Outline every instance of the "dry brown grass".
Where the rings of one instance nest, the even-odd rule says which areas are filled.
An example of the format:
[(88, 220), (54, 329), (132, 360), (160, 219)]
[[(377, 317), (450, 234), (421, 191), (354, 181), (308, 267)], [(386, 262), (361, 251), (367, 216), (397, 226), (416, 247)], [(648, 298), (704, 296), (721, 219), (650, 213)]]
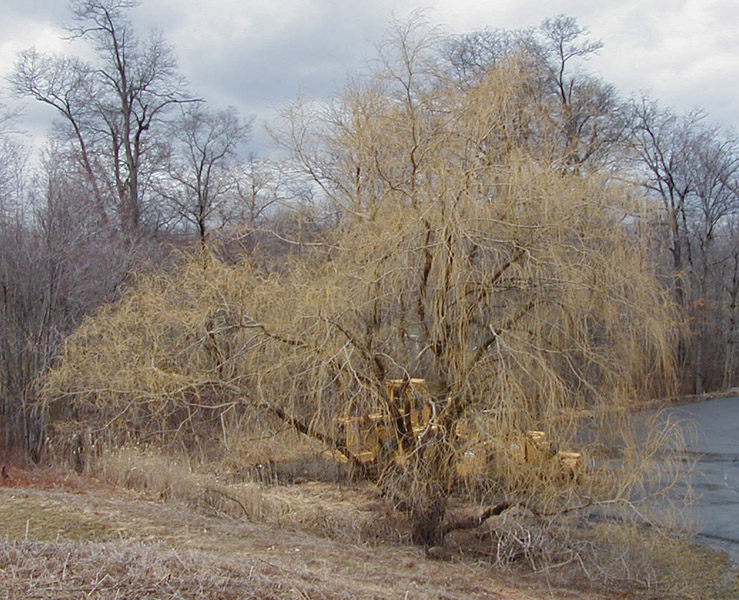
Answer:
[(258, 483), (248, 481), (235, 485), (225, 485), (214, 473), (196, 472), (187, 456), (169, 457), (159, 452), (133, 447), (125, 447), (105, 452), (91, 463), (90, 474), (111, 485), (143, 492), (159, 500), (175, 500), (202, 511), (238, 518), (244, 517), (250, 520), (264, 520), (269, 514), (278, 514), (281, 509), (275, 507), (275, 502), (266, 501)]
[[(0, 523), (18, 523), (18, 528), (6, 530), (6, 543), (15, 542), (22, 553), (34, 542), (45, 542), (40, 553), (29, 553), (28, 570), (0, 568), (0, 599), (6, 587), (12, 591), (11, 598), (24, 597), (22, 590), (32, 590), (36, 576), (47, 583), (64, 572), (63, 565), (81, 554), (100, 561), (84, 570), (94, 584), (104, 577), (107, 566), (111, 568), (111, 581), (120, 581), (124, 567), (118, 558), (131, 547), (142, 549), (138, 555), (129, 551), (132, 573), (145, 571), (135, 560), (146, 559), (160, 565), (164, 562), (152, 554), (159, 551), (169, 568), (182, 569), (187, 577), (194, 574), (187, 556), (195, 558), (218, 575), (222, 569), (237, 570), (230, 582), (250, 578), (258, 584), (260, 573), (274, 578), (280, 587), (263, 597), (257, 584), (252, 596), (244, 592), (244, 598), (287, 598), (291, 597), (380, 599), (389, 598), (445, 598), (449, 600), (487, 599), (493, 595), (502, 599), (530, 600), (547, 597), (536, 584), (518, 585), (511, 579), (496, 573), (483, 563), (471, 562), (461, 565), (451, 561), (427, 560), (420, 549), (405, 545), (368, 545), (329, 539), (301, 530), (296, 524), (277, 526), (199, 512), (173, 500), (154, 502), (132, 492), (98, 486), (94, 492), (69, 492), (27, 489), (0, 489)], [(170, 598), (165, 577), (156, 597)], [(65, 598), (63, 584), (45, 596)], [(558, 598), (580, 598), (581, 594), (558, 590)], [(133, 586), (128, 591), (118, 588), (119, 597), (137, 597)], [(76, 597), (87, 597), (92, 587), (83, 587)], [(81, 517), (89, 525), (84, 533), (78, 527)], [(199, 597), (187, 593), (182, 584), (180, 598)], [(25, 523), (28, 515), (34, 519), (26, 534)], [(6, 577), (15, 587), (3, 586)], [(332, 504), (330, 497), (323, 497), (324, 504)], [(310, 495), (310, 489), (303, 489), (300, 495)], [(177, 562), (176, 557), (183, 559), (184, 568)], [(110, 591), (103, 586), (99, 591)]]
[[(725, 559), (681, 539), (661, 535), (658, 531), (605, 521), (580, 522), (568, 527), (536, 518), (522, 509), (513, 509), (470, 530), (449, 534), (445, 546), (424, 557), (423, 551), (408, 544), (409, 526), (406, 515), (389, 509), (375, 489), (365, 483), (338, 486), (326, 483), (263, 485), (260, 490), (269, 508), (259, 522), (197, 502), (192, 505), (172, 495), (163, 500), (151, 490), (135, 492), (112, 487), (73, 473), (67, 486), (59, 475), (45, 489), (0, 488), (0, 516), (6, 541), (0, 552), (12, 553), (0, 567), (0, 590), (9, 589), (8, 597), (100, 598), (127, 597), (217, 597), (276, 598), (344, 598), (420, 598), (461, 599), (499, 597), (519, 600), (546, 598), (625, 598), (726, 600), (733, 598)], [(598, 565), (606, 565), (607, 573), (586, 573), (576, 557), (599, 552)], [(221, 596), (200, 596), (204, 582), (223, 592)], [(13, 480), (44, 483), (49, 477), (23, 477), (14, 470)], [(457, 516), (475, 508), (455, 503), (450, 512)], [(223, 484), (226, 490), (235, 496), (240, 484)], [(282, 586), (269, 591), (274, 582)]]
[[(617, 590), (626, 597), (719, 598), (728, 565), (722, 557), (690, 542), (690, 538), (670, 531), (626, 521), (586, 518), (577, 513), (568, 519), (543, 518), (522, 507), (513, 507), (473, 528), (449, 533), (440, 548), (434, 549), (434, 555), (462, 565), (478, 562), (492, 566), (496, 571), (535, 582), (599, 593)], [(284, 472), (279, 462), (272, 464), (269, 478), (251, 468), (241, 472), (253, 480), (241, 481), (234, 470), (229, 479), (223, 472), (234, 464), (211, 465), (211, 473), (198, 472), (188, 460), (173, 460), (159, 454), (130, 447), (105, 454), (96, 462), (92, 472), (109, 483), (143, 492), (147, 496), (231, 522), (248, 521), (318, 536), (336, 543), (373, 547), (378, 554), (411, 543), (411, 525), (407, 515), (382, 496), (378, 487), (368, 482), (327, 482), (280, 479)], [(448, 522), (480, 511), (459, 496), (448, 510)], [(83, 540), (106, 534), (106, 528), (83, 520), (74, 527), (90, 532)], [(284, 469), (291, 474), (298, 459), (283, 449), (281, 453), (288, 465)], [(319, 459), (310, 453), (302, 458), (303, 465)]]
[(180, 552), (157, 544), (137, 542), (123, 542), (106, 544), (62, 542), (0, 541), (0, 582), (4, 588), (0, 595), (9, 598), (101, 599), (181, 599), (204, 600), (255, 599), (353, 598), (351, 593), (318, 588), (305, 580), (260, 561), (219, 557), (201, 552)]
[(488, 521), (473, 532), (458, 531), (451, 534), (448, 545), (461, 553), (482, 558), (503, 571), (547, 581), (558, 586), (603, 592), (607, 590), (629, 597), (700, 599), (731, 598), (731, 579), (737, 577), (725, 556), (694, 543), (689, 536), (652, 527), (614, 520), (573, 518), (571, 523), (554, 520), (539, 519), (524, 510), (513, 509)]
[(273, 524), (281, 527), (298, 529), (334, 539), (355, 543), (408, 542), (407, 524), (402, 514), (380, 499), (376, 487), (368, 483), (357, 483), (349, 487), (337, 486), (333, 483), (307, 480), (306, 474), (326, 471), (326, 459), (320, 456), (292, 457), (284, 459), (287, 464), (271, 461), (264, 465), (251, 466), (225, 474), (223, 469), (233, 463), (201, 465), (198, 471), (186, 457), (170, 458), (160, 453), (133, 448), (122, 448), (104, 453), (92, 463), (90, 474), (108, 484), (145, 493), (147, 497), (178, 502), (206, 514)]

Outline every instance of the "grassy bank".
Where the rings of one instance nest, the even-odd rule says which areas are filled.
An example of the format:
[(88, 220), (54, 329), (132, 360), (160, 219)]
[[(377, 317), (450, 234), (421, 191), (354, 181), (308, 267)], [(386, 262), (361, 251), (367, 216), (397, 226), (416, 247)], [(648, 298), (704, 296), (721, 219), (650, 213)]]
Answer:
[(691, 577), (650, 587), (627, 581), (602, 590), (581, 576), (565, 580), (561, 571), (545, 569), (536, 573), (524, 558), (495, 569), (490, 557), (474, 550), (484, 536), (482, 529), (471, 530), (451, 540), (442, 554), (429, 555), (421, 548), (409, 545), (402, 517), (387, 508), (369, 486), (310, 482), (294, 483), (229, 483), (192, 471), (179, 490), (165, 491), (130, 480), (128, 488), (78, 474), (12, 470), (0, 492), (0, 522), (4, 523), (0, 548), (0, 578), (5, 598), (307, 598), (501, 598), (513, 600), (555, 598), (733, 598), (727, 564), (720, 556), (687, 544), (680, 546), (686, 555), (664, 554), (672, 561), (681, 562)]

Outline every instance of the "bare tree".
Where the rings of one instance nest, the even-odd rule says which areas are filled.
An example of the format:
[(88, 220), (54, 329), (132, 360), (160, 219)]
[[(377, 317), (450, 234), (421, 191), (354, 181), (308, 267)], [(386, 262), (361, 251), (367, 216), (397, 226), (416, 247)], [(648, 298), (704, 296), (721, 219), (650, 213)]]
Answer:
[(248, 137), (252, 122), (243, 120), (234, 108), (211, 113), (202, 104), (190, 104), (183, 108), (181, 117), (171, 124), (170, 132), (174, 142), (168, 165), (168, 178), (160, 188), (160, 192), (173, 206), (176, 213), (196, 227), (201, 243), (205, 243), (208, 229), (213, 226), (222, 226), (231, 222), (231, 214), (235, 212), (234, 197), (238, 189), (239, 147)]
[[(130, 251), (120, 247), (99, 220), (94, 210), (95, 201), (85, 186), (79, 187), (77, 179), (66, 170), (67, 162), (58, 158), (52, 145), (42, 160), (41, 172), (34, 176), (24, 172), (24, 198), (16, 204), (24, 209), (3, 212), (0, 245), (0, 394), (3, 406), (6, 444), (27, 450), (35, 460), (39, 457), (45, 438), (45, 416), (37, 401), (38, 379), (50, 365), (64, 339), (88, 313), (101, 304), (116, 297), (118, 287), (130, 267)], [(10, 164), (13, 158), (9, 155), (3, 163)]]
[(737, 193), (737, 178), (739, 166), (739, 149), (735, 136), (707, 123), (705, 114), (698, 110), (682, 116), (661, 108), (654, 102), (643, 98), (633, 103), (632, 131), (631, 142), (637, 161), (637, 167), (644, 177), (644, 186), (660, 203), (668, 237), (667, 244), (671, 258), (673, 279), (676, 299), (690, 317), (692, 341), (682, 340), (679, 353), (696, 393), (702, 393), (708, 380), (708, 386), (718, 385), (721, 378), (717, 371), (710, 379), (711, 363), (721, 364), (721, 360), (706, 360), (706, 356), (716, 353), (723, 354), (723, 337), (714, 333), (709, 325), (725, 301), (715, 295), (722, 285), (719, 270), (727, 255), (716, 251), (715, 240), (726, 227), (727, 221), (739, 208)]
[(692, 164), (693, 192), (691, 197), (689, 222), (696, 255), (693, 267), (693, 300), (692, 304), (695, 359), (693, 363), (693, 374), (696, 392), (702, 393), (707, 385), (715, 389), (725, 378), (718, 367), (721, 363), (720, 356), (731, 351), (725, 344), (722, 321), (727, 302), (731, 305), (731, 297), (727, 298), (724, 291), (727, 282), (722, 281), (722, 262), (727, 259), (718, 248), (717, 239), (727, 227), (729, 218), (739, 213), (739, 141), (732, 135), (726, 136), (716, 127), (706, 127), (696, 141), (695, 158)]
[[(695, 132), (704, 115), (695, 112), (682, 119), (669, 111), (663, 111), (654, 103), (643, 98), (634, 104), (632, 142), (636, 155), (649, 175), (645, 184), (648, 189), (657, 195), (664, 209), (670, 236), (670, 250), (674, 269), (678, 273), (693, 260), (687, 228), (687, 211), (688, 197), (692, 190), (691, 171), (687, 163), (693, 155)], [(676, 282), (676, 298), (684, 306), (684, 294), (679, 278)]]
[(240, 222), (251, 228), (258, 227), (272, 209), (287, 205), (300, 196), (301, 192), (300, 186), (295, 184), (292, 180), (291, 174), (278, 162), (258, 158), (255, 154), (250, 154), (242, 167), (240, 175), (237, 179), (237, 191), (238, 201), (237, 210)]
[(466, 87), (477, 84), (485, 78), (490, 68), (514, 57), (526, 64), (531, 76), (528, 93), (547, 106), (540, 115), (536, 125), (528, 134), (532, 141), (531, 151), (552, 145), (561, 157), (566, 168), (602, 168), (614, 160), (614, 151), (623, 139), (625, 123), (622, 104), (613, 86), (577, 68), (603, 47), (602, 42), (588, 39), (588, 30), (578, 24), (574, 18), (561, 15), (543, 21), (539, 28), (509, 31), (494, 29), (478, 31), (451, 39), (446, 42), (442, 55), (454, 80)]
[(76, 151), (73, 155), (79, 162), (85, 177), (94, 193), (96, 211), (102, 221), (107, 221), (105, 197), (101, 189), (99, 178), (101, 177), (94, 152), (99, 137), (94, 134), (95, 124), (95, 108), (99, 94), (95, 88), (93, 68), (77, 59), (70, 57), (55, 57), (42, 55), (33, 48), (20, 53), (11, 80), (16, 92), (33, 98), (54, 108), (63, 118), (61, 125), (65, 130), (61, 136), (72, 140)]
[(725, 346), (725, 351), (722, 366), (722, 374), (721, 385), (726, 390), (737, 383), (737, 353), (739, 341), (739, 228), (736, 216), (732, 216), (728, 221), (719, 239), (719, 250), (721, 257), (719, 263), (720, 269), (717, 276), (719, 284), (724, 295), (723, 308), (725, 312), (725, 323), (722, 328), (724, 335), (720, 336)]
[(75, 24), (68, 28), (73, 37), (90, 41), (98, 59), (93, 65), (68, 57), (49, 57), (32, 50), (21, 53), (11, 80), (17, 92), (52, 106), (61, 117), (77, 149), (80, 163), (97, 200), (98, 211), (102, 213), (104, 204), (112, 204), (121, 230), (130, 236), (135, 236), (146, 217), (148, 177), (157, 167), (163, 118), (172, 106), (188, 100), (185, 81), (178, 73), (173, 52), (160, 35), (154, 33), (144, 42), (136, 36), (126, 12), (138, 3), (127, 0), (76, 0), (70, 5)]

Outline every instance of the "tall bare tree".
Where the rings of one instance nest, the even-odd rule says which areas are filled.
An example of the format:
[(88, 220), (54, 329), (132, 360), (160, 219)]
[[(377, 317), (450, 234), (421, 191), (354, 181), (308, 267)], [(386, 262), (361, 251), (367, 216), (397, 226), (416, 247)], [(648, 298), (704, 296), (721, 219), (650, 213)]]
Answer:
[(21, 53), (11, 79), (16, 91), (49, 105), (57, 111), (77, 151), (80, 164), (97, 200), (98, 211), (104, 213), (106, 206), (115, 212), (118, 227), (128, 236), (135, 236), (147, 216), (147, 187), (151, 173), (156, 170), (159, 159), (163, 118), (172, 107), (189, 99), (184, 79), (178, 73), (173, 51), (159, 33), (153, 33), (143, 42), (136, 34), (126, 13), (138, 4), (130, 0), (75, 0), (70, 4), (74, 24), (68, 28), (73, 37), (88, 41), (96, 54), (96, 61), (89, 63), (66, 56), (45, 56), (32, 49)]
[(471, 86), (484, 79), (489, 69), (499, 63), (514, 57), (523, 62), (534, 76), (530, 78), (528, 93), (547, 107), (539, 116), (537, 127), (526, 133), (532, 140), (532, 149), (540, 147), (544, 137), (549, 145), (556, 145), (562, 157), (563, 168), (601, 168), (614, 161), (614, 151), (623, 139), (625, 123), (622, 104), (613, 86), (580, 69), (581, 65), (602, 48), (602, 42), (588, 39), (589, 32), (572, 17), (561, 15), (543, 21), (539, 28), (518, 30), (487, 29), (448, 39), (442, 52), (443, 61), (448, 64), (446, 69), (460, 85)]
[[(737, 180), (739, 165), (739, 147), (734, 135), (708, 123), (705, 113), (698, 111), (679, 116), (644, 97), (632, 104), (632, 133), (630, 140), (645, 187), (661, 206), (667, 237), (666, 241), (671, 260), (675, 297), (690, 318), (691, 341), (683, 339), (680, 354), (694, 392), (702, 393), (707, 385), (714, 388), (723, 378), (711, 365), (722, 363), (723, 339), (709, 324), (729, 300), (717, 296), (718, 288), (728, 283), (721, 281), (722, 262), (728, 259), (724, 251), (717, 251), (716, 240), (726, 230), (729, 218), (739, 210)], [(706, 359), (717, 352), (717, 357)]]
[[(94, 210), (95, 200), (69, 171), (63, 155), (57, 155), (53, 145), (47, 149), (37, 173), (19, 172), (26, 180), (11, 187), (0, 186), (5, 201), (8, 189), (24, 196), (9, 203), (15, 210), (4, 210), (0, 216), (2, 231), (0, 235), (0, 396), (4, 418), (4, 442), (30, 452), (37, 459), (45, 438), (44, 415), (37, 402), (38, 378), (50, 365), (64, 339), (88, 313), (101, 304), (116, 297), (118, 286), (130, 267), (130, 249), (121, 248), (110, 236), (108, 228), (101, 224)], [(6, 157), (2, 165), (10, 165), (20, 153)]]

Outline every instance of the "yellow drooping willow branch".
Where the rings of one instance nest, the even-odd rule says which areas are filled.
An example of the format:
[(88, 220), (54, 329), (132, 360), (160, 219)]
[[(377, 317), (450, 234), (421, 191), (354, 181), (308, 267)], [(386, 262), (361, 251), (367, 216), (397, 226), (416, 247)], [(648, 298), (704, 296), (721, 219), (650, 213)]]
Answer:
[[(169, 440), (207, 434), (207, 424), (232, 407), (233, 428), (269, 427), (269, 421), (255, 416), (261, 409), (350, 456), (344, 424), (378, 412), (386, 414), (394, 445), (389, 453), (377, 452), (374, 474), (449, 490), (464, 480), (470, 489), (530, 502), (571, 499), (574, 507), (597, 498), (625, 497), (644, 480), (645, 465), (622, 460), (619, 471), (594, 458), (590, 468), (600, 475), (555, 486), (539, 465), (522, 466), (511, 451), (528, 431), (545, 431), (555, 446), (595, 458), (598, 447), (623, 448), (638, 443), (625, 424), (629, 410), (640, 398), (669, 389), (673, 375), (674, 307), (647, 262), (640, 210), (632, 201), (633, 192), (600, 173), (569, 169), (541, 104), (527, 92), (531, 84), (524, 62), (511, 61), (491, 70), (487, 79), (472, 89), (460, 89), (427, 70), (411, 78), (415, 63), (349, 87), (338, 101), (316, 114), (301, 106), (290, 111), (285, 145), (324, 192), (326, 205), (340, 215), (336, 225), (316, 234), (324, 238), (278, 260), (262, 261), (258, 255), (233, 265), (204, 254), (184, 260), (176, 272), (143, 277), (124, 300), (89, 319), (69, 340), (45, 387), (52, 412), (120, 432)], [(437, 422), (420, 437), (386, 397), (386, 380), (422, 379)], [(465, 475), (460, 465), (471, 456), (482, 457), (482, 466)]]

